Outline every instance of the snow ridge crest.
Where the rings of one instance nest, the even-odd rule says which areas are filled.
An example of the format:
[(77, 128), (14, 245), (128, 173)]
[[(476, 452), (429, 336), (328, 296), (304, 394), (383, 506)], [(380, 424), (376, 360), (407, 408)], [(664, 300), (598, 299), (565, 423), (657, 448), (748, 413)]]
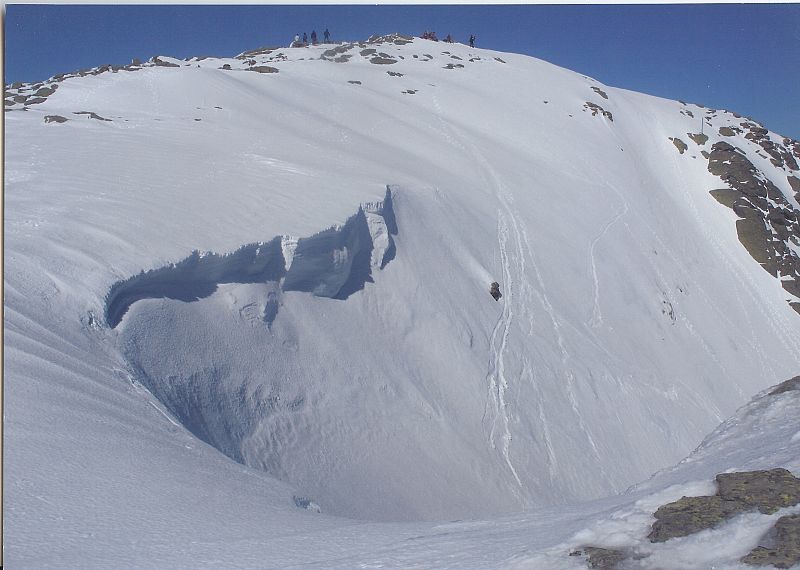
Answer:
[(105, 321), (112, 328), (116, 328), (130, 307), (137, 301), (150, 298), (164, 298), (192, 302), (210, 296), (220, 284), (277, 282), (281, 291), (302, 291), (318, 296), (343, 300), (372, 282), (372, 268), (383, 269), (395, 256), (394, 235), (398, 234), (392, 199), (392, 188), (387, 185), (384, 200), (361, 205), (356, 213), (342, 225), (335, 225), (307, 238), (278, 236), (268, 241), (245, 244), (233, 252), (223, 254), (195, 251), (181, 261), (138, 274), (116, 283), (110, 288), (105, 301)]

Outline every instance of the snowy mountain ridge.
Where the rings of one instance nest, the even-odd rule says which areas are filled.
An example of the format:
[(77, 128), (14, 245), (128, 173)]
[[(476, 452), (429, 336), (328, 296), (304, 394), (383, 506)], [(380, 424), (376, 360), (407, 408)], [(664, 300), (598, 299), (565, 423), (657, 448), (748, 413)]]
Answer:
[[(795, 429), (789, 406), (757, 407), (763, 434), (781, 424), (780, 437), (749, 441), (741, 455), (715, 456), (696, 471), (677, 463), (754, 395), (795, 375), (800, 364), (798, 177), (800, 146), (739, 115), (625, 91), (530, 57), (394, 35), (346, 44), (252, 50), (233, 58), (154, 59), (59, 75), (44, 83), (6, 86), (6, 314), (7, 557), (20, 563), (128, 564), (141, 543), (154, 565), (187, 566), (197, 561), (263, 567), (265, 551), (275, 553), (274, 568), (307, 562), (333, 568), (341, 544), (349, 548), (340, 568), (378, 558), (389, 564), (446, 567), (445, 553), (478, 536), (486, 551), (466, 549), (453, 564), (471, 566), (579, 567), (563, 551), (587, 544), (568, 540), (600, 512), (614, 512), (639, 492), (668, 500), (687, 486), (705, 492), (715, 469), (786, 467), (796, 472), (783, 431)], [(321, 538), (316, 552), (298, 552), (299, 537), (309, 532)], [(505, 517), (453, 523), (454, 543), (442, 538), (448, 526), (424, 521)], [(657, 499), (646, 499), (636, 516), (641, 529)], [(504, 296), (497, 302), (488, 293), (496, 280)], [(319, 504), (322, 516), (295, 507)]]

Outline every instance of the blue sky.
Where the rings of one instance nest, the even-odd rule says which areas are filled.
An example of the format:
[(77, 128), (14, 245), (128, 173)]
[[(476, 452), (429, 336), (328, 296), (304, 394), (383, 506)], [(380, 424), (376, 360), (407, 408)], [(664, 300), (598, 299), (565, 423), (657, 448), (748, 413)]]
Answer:
[(464, 43), (472, 32), (478, 37), (476, 46), (531, 55), (591, 76), (605, 84), (735, 111), (752, 117), (780, 133), (800, 140), (800, 4), (692, 4), (684, 5), (350, 5), (269, 6), (136, 5), (122, 6), (82, 5), (7, 5), (5, 23), (5, 82), (42, 80), (58, 73), (105, 64), (123, 64), (160, 54), (181, 57), (200, 55), (230, 56), (263, 45), (287, 45), (295, 33), (329, 30), (335, 40), (361, 40), (374, 33), (398, 32), (417, 35), (430, 28), (443, 38), (448, 32)]

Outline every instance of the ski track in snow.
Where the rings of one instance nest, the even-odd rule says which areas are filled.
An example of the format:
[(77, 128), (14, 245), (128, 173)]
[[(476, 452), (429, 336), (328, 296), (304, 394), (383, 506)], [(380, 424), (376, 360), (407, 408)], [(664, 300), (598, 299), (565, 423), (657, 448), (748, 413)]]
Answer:
[(597, 328), (601, 326), (603, 322), (599, 299), (600, 295), (599, 281), (597, 271), (595, 251), (597, 246), (600, 241), (615, 224), (624, 216), (629, 212), (629, 203), (619, 191), (612, 185), (606, 182), (606, 187), (614, 192), (620, 199), (622, 203), (622, 207), (604, 227), (601, 231), (592, 241), (589, 248), (590, 274), (591, 274), (593, 290), (593, 308), (592, 315), (587, 324), (593, 328)]
[[(476, 159), (482, 167), (484, 177), (491, 186), (501, 205), (498, 211), (498, 245), (503, 275), (503, 304), (500, 317), (494, 327), (490, 340), (491, 351), (488, 368), (488, 389), (494, 414), (489, 436), (489, 442), (492, 448), (496, 450), (495, 435), (498, 419), (502, 421), (502, 455), (512, 475), (520, 488), (524, 486), (511, 459), (510, 447), (513, 439), (507, 394), (509, 387), (505, 366), (505, 356), (508, 350), (508, 341), (514, 317), (514, 277), (512, 273), (512, 262), (507, 247), (509, 235), (509, 219), (515, 235), (513, 254), (517, 271), (524, 282), (524, 260), (517, 220), (509, 204), (513, 199), (498, 177), (485, 157), (472, 145), (468, 148), (449, 133), (456, 132), (456, 128), (442, 118), (442, 109), (435, 91), (432, 97), (437, 117), (442, 126), (441, 133), (450, 145), (458, 147)], [(460, 141), (469, 141), (468, 137), (459, 134)]]
[[(507, 337), (514, 315), (513, 311), (515, 284), (511, 271), (512, 261), (506, 246), (509, 228), (513, 231), (514, 239), (512, 251), (514, 268), (520, 277), (521, 290), (525, 293), (526, 301), (517, 306), (523, 313), (527, 312), (530, 324), (529, 335), (533, 334), (533, 314), (530, 309), (534, 295), (545, 310), (551, 323), (561, 358), (568, 401), (579, 429), (584, 435), (591, 449), (602, 478), (609, 480), (608, 474), (602, 466), (600, 451), (581, 413), (576, 394), (576, 377), (570, 366), (570, 357), (561, 328), (561, 323), (547, 294), (543, 277), (536, 263), (524, 222), (515, 215), (513, 207), (514, 198), (488, 159), (470, 142), (470, 138), (459, 131), (458, 127), (444, 120), (441, 107), (435, 93), (432, 100), (442, 127), (442, 134), (450, 144), (455, 145), (467, 152), (480, 165), (484, 179), (492, 188), (501, 207), (498, 211), (498, 240), (504, 276), (504, 309), (492, 334), (492, 352), (488, 369), (489, 384), (488, 389), (492, 397), (492, 407), (500, 416), (504, 428), (502, 454), (510, 470), (521, 487), (522, 483), (511, 460), (510, 444), (513, 439), (510, 428), (511, 422), (506, 395), (509, 383), (505, 374), (504, 357), (508, 346)], [(529, 261), (538, 287), (532, 288), (526, 276), (526, 257)], [(616, 220), (612, 219), (609, 228), (628, 211), (628, 204), (621, 195), (623, 207)], [(494, 449), (494, 432), (497, 420), (497, 413), (490, 432), (490, 441)], [(548, 452), (551, 473), (555, 466), (555, 454), (551, 457)], [(550, 432), (549, 424), (541, 427), (548, 441)], [(456, 133), (461, 141), (467, 141), (468, 149), (449, 133)], [(497, 346), (499, 328), (504, 328), (501, 343)], [(540, 420), (546, 422), (546, 417), (540, 412)]]

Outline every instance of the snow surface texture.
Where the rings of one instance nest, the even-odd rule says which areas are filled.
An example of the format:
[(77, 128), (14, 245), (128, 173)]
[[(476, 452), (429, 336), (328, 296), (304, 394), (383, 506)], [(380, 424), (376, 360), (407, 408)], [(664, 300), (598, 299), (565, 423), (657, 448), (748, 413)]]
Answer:
[[(766, 434), (735, 453), (740, 419), (726, 424), (688, 460), (626, 495), (613, 495), (678, 461), (751, 396), (796, 374), (800, 361), (800, 321), (779, 281), (763, 270), (738, 241), (734, 213), (708, 194), (721, 185), (692, 139), (682, 154), (669, 139), (698, 131), (700, 108), (618, 89), (529, 57), (421, 40), (266, 50), (228, 59), (158, 59), (148, 65), (64, 76), (53, 93), (6, 113), (6, 563), (15, 566), (285, 566), (308, 563), (323, 566), (581, 567), (567, 549), (609, 536), (604, 521), (621, 519), (629, 545), (645, 539), (645, 521), (659, 505), (693, 489), (705, 493), (717, 470), (758, 466), (796, 469), (797, 441), (770, 440), (770, 430), (798, 429), (795, 393), (753, 416)], [(733, 139), (791, 203), (786, 171), (763, 160), (742, 136)], [(707, 148), (722, 137), (715, 128), (733, 116), (719, 111), (706, 119)], [(500, 282), (503, 298), (496, 303), (487, 292), (491, 281)], [(765, 522), (744, 521), (750, 541)], [(498, 516), (487, 521), (420, 522)]]

